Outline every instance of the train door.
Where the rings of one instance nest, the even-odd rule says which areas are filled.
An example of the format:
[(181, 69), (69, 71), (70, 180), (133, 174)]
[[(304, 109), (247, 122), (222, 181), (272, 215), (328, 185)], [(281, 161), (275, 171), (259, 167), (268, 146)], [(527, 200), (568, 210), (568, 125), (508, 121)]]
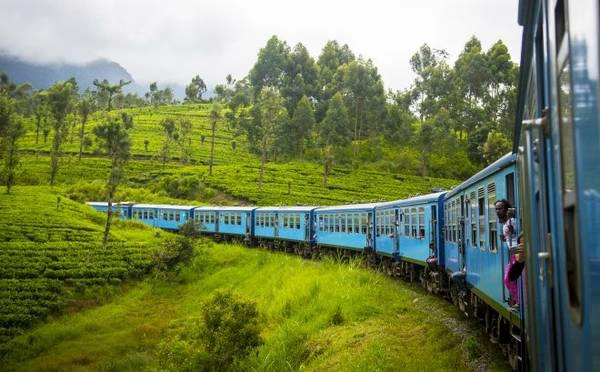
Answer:
[(555, 370), (557, 366), (555, 343), (554, 308), (553, 304), (552, 261), (552, 247), (550, 237), (549, 198), (547, 174), (552, 171), (547, 161), (551, 147), (546, 131), (548, 124), (548, 113), (544, 110), (546, 97), (536, 92), (544, 92), (545, 79), (543, 67), (544, 40), (543, 33), (543, 24), (540, 20), (535, 37), (533, 56), (528, 82), (528, 96), (524, 108), (521, 138), (517, 166), (519, 171), (520, 191), (519, 195), (522, 225), (527, 253), (526, 271), (524, 270), (526, 291), (521, 291), (521, 297), (526, 294), (525, 302), (522, 297), (520, 303), (528, 304), (524, 314), (528, 335), (528, 353), (532, 368), (542, 370)]
[(366, 247), (373, 248), (373, 231), (374, 227), (373, 218), (373, 212), (368, 212), (367, 216), (368, 220), (368, 225), (366, 241)]
[(460, 207), (459, 211), (454, 212), (459, 213), (458, 224), (457, 228), (458, 232), (457, 236), (459, 255), (459, 263), (461, 271), (466, 271), (466, 251), (465, 238), (464, 240), (465, 234), (465, 220), (464, 195), (460, 195)]
[(304, 216), (304, 240), (306, 241), (310, 241), (310, 221), (309, 217), (310, 215), (309, 213), (305, 213)]
[(394, 208), (394, 213), (393, 234), (393, 245), (392, 249), (393, 253), (394, 256), (398, 256), (400, 251), (400, 228), (401, 230), (400, 221), (400, 211), (398, 208)]
[(218, 211), (216, 212), (215, 213), (215, 233), (219, 233), (220, 221), (221, 217), (221, 213)]
[(430, 256), (434, 256), (437, 257), (438, 255), (436, 251), (437, 243), (437, 233), (436, 229), (437, 225), (437, 209), (435, 205), (430, 206), (430, 212), (431, 216), (430, 221), (430, 241), (429, 246), (430, 252)]
[(249, 211), (247, 212), (246, 213), (246, 222), (245, 233), (247, 237), (249, 237), (251, 236), (252, 228), (252, 223), (251, 212)]
[(279, 213), (275, 212), (277, 213), (274, 213), (274, 217), (273, 232), (273, 236), (276, 238), (280, 237), (279, 236), (279, 223), (280, 225), (279, 217)]

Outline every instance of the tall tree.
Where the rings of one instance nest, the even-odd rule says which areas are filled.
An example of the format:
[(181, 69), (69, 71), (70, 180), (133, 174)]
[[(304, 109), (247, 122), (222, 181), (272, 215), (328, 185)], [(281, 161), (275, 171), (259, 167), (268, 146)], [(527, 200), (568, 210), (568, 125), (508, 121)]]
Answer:
[(165, 163), (169, 160), (171, 148), (172, 144), (177, 141), (178, 137), (176, 121), (172, 117), (167, 117), (162, 120), (160, 124), (163, 130), (165, 137), (161, 151), (160, 155), (162, 162), (162, 170), (164, 173)]
[(212, 171), (214, 159), (215, 136), (217, 124), (221, 117), (221, 106), (217, 102), (213, 102), (210, 111), (209, 116), (211, 124), (211, 146), (209, 166), (209, 175), (212, 175)]
[(261, 162), (259, 178), (259, 188), (262, 188), (265, 165), (268, 159), (269, 154), (274, 150), (275, 140), (278, 129), (287, 118), (287, 114), (282, 97), (277, 89), (273, 87), (264, 87), (259, 94), (257, 105), (260, 118), (257, 130), (257, 135), (260, 140), (261, 156)]
[(323, 184), (326, 188), (329, 172), (335, 160), (335, 156), (341, 148), (345, 147), (351, 144), (351, 139), (352, 135), (349, 126), (349, 118), (347, 110), (344, 104), (342, 94), (339, 92), (332, 97), (324, 120), (319, 125), (319, 137), (322, 153), (322, 161), (324, 166), (323, 177)]
[(87, 122), (89, 116), (93, 110), (93, 97), (89, 94), (85, 94), (80, 101), (78, 106), (78, 110), (80, 115), (81, 120), (81, 124), (79, 134), (80, 149), (79, 150), (79, 160), (81, 160), (84, 145), (85, 129), (85, 125)]
[(112, 219), (112, 203), (118, 186), (125, 176), (124, 168), (129, 158), (131, 145), (129, 136), (129, 132), (133, 126), (133, 118), (125, 112), (118, 117), (108, 115), (104, 122), (94, 128), (93, 131), (99, 143), (100, 147), (109, 157), (111, 161), (111, 168), (107, 184), (107, 200), (108, 204), (107, 217), (103, 239), (103, 245), (105, 249), (108, 243)]
[[(415, 101), (416, 111), (418, 112), (421, 123), (433, 113), (429, 103), (440, 95), (433, 92), (435, 85), (431, 79), (437, 72), (438, 76), (438, 81), (443, 72), (435, 69), (444, 62), (448, 55), (446, 51), (434, 49), (425, 44), (410, 58), (411, 69), (415, 72), (417, 76), (414, 83), (413, 90), (413, 96)], [(443, 71), (447, 71), (447, 67), (442, 67)]]
[(197, 75), (192, 79), (190, 84), (186, 86), (185, 91), (186, 96), (185, 101), (188, 102), (202, 102), (202, 95), (207, 92), (207, 87), (205, 83), (201, 77)]
[(192, 123), (190, 120), (185, 118), (181, 118), (178, 122), (178, 139), (177, 139), (180, 149), (180, 160), (182, 163), (186, 163), (190, 160), (191, 156), (191, 145)]
[(116, 84), (112, 84), (106, 79), (100, 81), (96, 79), (92, 82), (98, 89), (100, 91), (107, 96), (107, 111), (111, 111), (113, 98), (116, 95), (122, 93), (122, 88), (127, 85), (131, 83), (131, 81), (127, 81), (121, 80)]
[(6, 189), (6, 193), (9, 194), (13, 185), (15, 184), (15, 180), (16, 170), (19, 164), (19, 155), (18, 142), (19, 138), (23, 136), (25, 132), (25, 128), (21, 117), (17, 114), (13, 114), (5, 135), (0, 146), (5, 159), (4, 173), (4, 177)]
[(304, 96), (311, 97), (316, 97), (318, 90), (318, 67), (314, 60), (310, 55), (305, 46), (298, 42), (290, 54), (289, 62), (286, 68), (283, 85), (280, 92), (286, 101), (286, 108), (290, 116), (292, 116), (299, 100)]
[(327, 105), (332, 96), (337, 92), (342, 90), (342, 75), (336, 73), (341, 66), (346, 65), (355, 60), (356, 57), (347, 44), (340, 46), (338, 42), (334, 40), (327, 42), (318, 58), (319, 77), (317, 99), (316, 121), (321, 121), (324, 117), (327, 110)]
[(315, 117), (313, 108), (307, 96), (303, 96), (299, 101), (291, 119), (283, 122), (279, 132), (278, 141), (281, 152), (289, 156), (303, 157), (305, 146), (305, 142), (309, 139), (315, 124)]
[(74, 96), (76, 93), (76, 86), (74, 86), (72, 81), (65, 81), (56, 83), (45, 91), (45, 95), (54, 119), (53, 124), (54, 137), (51, 152), (51, 165), (50, 184), (54, 185), (56, 177), (58, 171), (59, 161), (61, 155), (60, 148), (66, 136), (66, 131), (67, 127), (66, 118), (73, 108)]
[(274, 35), (268, 41), (265, 47), (260, 50), (257, 61), (249, 73), (249, 80), (254, 90), (255, 97), (258, 97), (264, 87), (273, 87), (278, 89), (282, 87), (284, 83), (285, 73), (288, 67), (290, 58), (290, 49), (285, 41), (281, 41)]
[(35, 122), (35, 142), (37, 146), (39, 139), (39, 134), (43, 129), (46, 122), (50, 114), (48, 105), (42, 91), (38, 91), (33, 94), (32, 100), (33, 106), (33, 114)]

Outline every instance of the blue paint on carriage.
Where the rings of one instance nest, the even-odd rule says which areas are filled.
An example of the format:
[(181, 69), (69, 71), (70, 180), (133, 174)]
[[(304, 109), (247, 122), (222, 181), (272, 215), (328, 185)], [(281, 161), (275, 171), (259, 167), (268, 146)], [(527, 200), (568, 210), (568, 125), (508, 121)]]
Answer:
[(220, 207), (198, 207), (194, 208), (194, 219), (200, 226), (201, 232), (224, 234), (242, 236), (248, 236), (252, 235), (253, 211), (257, 208), (253, 207), (245, 207), (224, 206)]
[(178, 230), (181, 225), (185, 224), (188, 220), (193, 218), (193, 210), (196, 206), (181, 206), (173, 205), (151, 204), (134, 204), (131, 208), (131, 219), (140, 221), (155, 227), (170, 230)]
[[(131, 208), (132, 204), (126, 202), (113, 203), (112, 207), (113, 211), (113, 216), (115, 216), (122, 219), (126, 219), (130, 218), (131, 214)], [(100, 212), (108, 212), (108, 202), (87, 202), (86, 204), (90, 206), (96, 210)]]
[(315, 233), (317, 245), (344, 247), (361, 250), (366, 248), (375, 249), (373, 238), (375, 229), (375, 225), (373, 220), (375, 213), (375, 208), (379, 203), (371, 203), (367, 204), (361, 204), (340, 206), (319, 208), (314, 211), (314, 215), (316, 226)]
[[(503, 199), (511, 199), (518, 200), (515, 184), (516, 180), (515, 155), (509, 153), (503, 157), (458, 186), (446, 195), (444, 211), (446, 215), (445, 230), (446, 268), (452, 272), (465, 271), (467, 285), (483, 293), (493, 302), (493, 306), (509, 310), (508, 293), (503, 284), (503, 278), (504, 270), (509, 258), (508, 246), (502, 240), (502, 226), (496, 217), (494, 205), (495, 201)], [(507, 188), (507, 181), (512, 179), (512, 186)], [(518, 233), (518, 218), (514, 227)], [(462, 243), (464, 247), (462, 252), (460, 248)], [(513, 193), (509, 196), (509, 191)]]
[(254, 212), (254, 236), (260, 238), (278, 239), (283, 240), (312, 242), (314, 233), (314, 211), (317, 207), (304, 206), (299, 207), (269, 207), (257, 208)]

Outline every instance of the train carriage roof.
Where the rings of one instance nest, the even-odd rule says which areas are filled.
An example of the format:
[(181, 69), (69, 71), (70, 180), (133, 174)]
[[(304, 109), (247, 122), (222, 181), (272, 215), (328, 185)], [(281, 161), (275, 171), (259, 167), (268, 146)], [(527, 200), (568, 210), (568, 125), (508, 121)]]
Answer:
[(398, 200), (382, 203), (376, 207), (377, 209), (390, 207), (401, 206), (405, 206), (430, 203), (436, 202), (447, 193), (444, 191), (440, 192), (423, 195), (412, 197), (411, 198)]
[(512, 153), (508, 153), (493, 163), (471, 177), (447, 193), (446, 198), (451, 198), (485, 178), (515, 163), (516, 159), (516, 155)]
[(239, 211), (237, 212), (251, 211), (257, 209), (257, 207), (251, 206), (199, 206), (194, 208), (195, 211)]
[(154, 209), (160, 209), (181, 210), (189, 210), (195, 208), (195, 206), (175, 205), (153, 204), (135, 204), (134, 203), (133, 208)]
[(343, 205), (339, 206), (321, 207), (315, 210), (316, 213), (323, 212), (346, 211), (353, 210), (371, 210), (378, 206), (383, 204), (383, 201), (378, 203), (373, 203), (355, 204)]
[(281, 206), (277, 207), (262, 207), (256, 208), (256, 212), (279, 212), (277, 211), (286, 212), (307, 212), (312, 211), (318, 208), (319, 207), (313, 206)]

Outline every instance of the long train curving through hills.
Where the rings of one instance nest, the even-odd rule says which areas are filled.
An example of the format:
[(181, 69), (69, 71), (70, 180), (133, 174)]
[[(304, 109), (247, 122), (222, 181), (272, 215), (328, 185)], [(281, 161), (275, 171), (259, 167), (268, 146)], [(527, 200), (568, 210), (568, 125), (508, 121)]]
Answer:
[[(564, 370), (586, 371), (600, 370), (600, 187), (599, 49), (600, 5), (596, 0), (520, 0), (519, 21), (523, 28), (520, 84), (513, 151), (448, 192), (440, 192), (393, 202), (325, 207), (204, 207), (121, 203), (114, 206), (121, 217), (139, 220), (156, 227), (175, 230), (189, 220), (197, 221), (204, 233), (295, 252), (312, 257), (328, 252), (364, 255), (365, 261), (392, 275), (420, 281), (430, 292), (446, 296), (462, 310), (466, 316), (480, 319), (486, 332), (503, 347), (514, 369), (539, 371)], [(516, 207), (515, 230), (524, 234), (525, 269), (518, 281), (518, 294), (511, 293), (504, 284), (505, 269), (515, 252), (502, 239), (503, 227), (496, 215), (495, 203), (505, 198)], [(106, 211), (107, 203), (88, 203), (99, 210)]]

